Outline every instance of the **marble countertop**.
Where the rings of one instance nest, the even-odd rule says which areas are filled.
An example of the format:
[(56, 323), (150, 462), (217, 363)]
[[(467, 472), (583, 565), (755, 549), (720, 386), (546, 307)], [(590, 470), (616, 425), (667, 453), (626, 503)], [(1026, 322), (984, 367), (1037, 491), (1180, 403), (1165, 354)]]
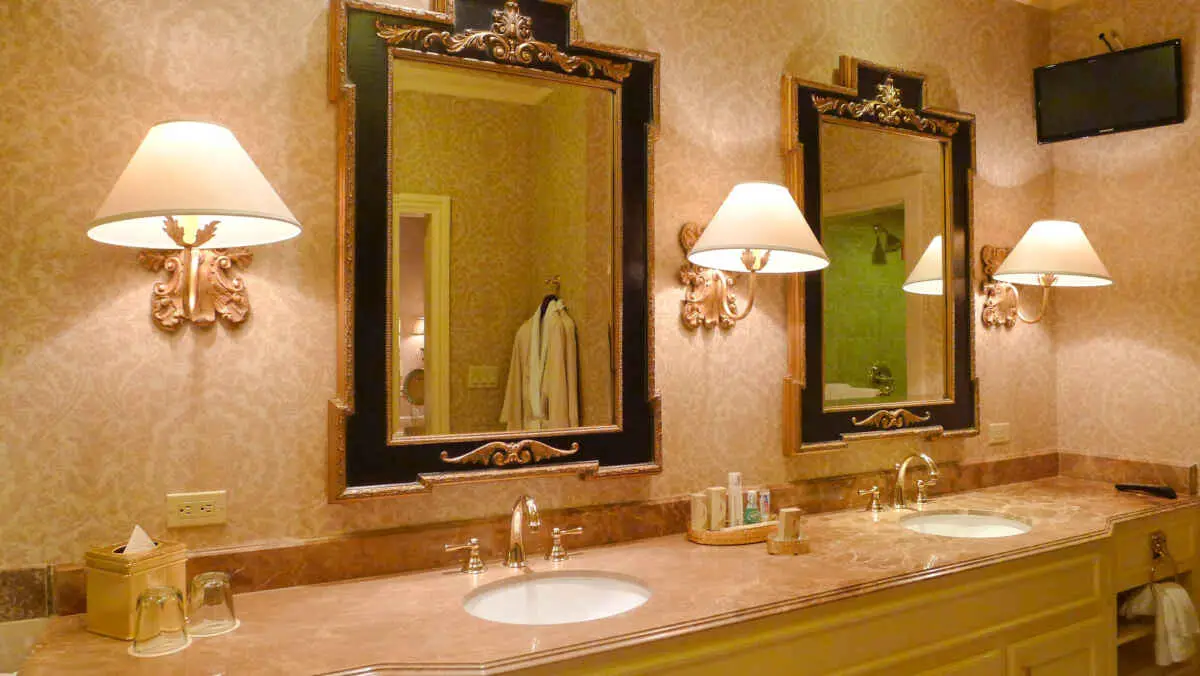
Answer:
[(1111, 485), (1059, 477), (939, 497), (930, 509), (978, 509), (998, 511), (1033, 522), (1031, 533), (996, 539), (954, 539), (913, 533), (897, 523), (903, 513), (832, 512), (803, 517), (803, 528), (813, 552), (799, 556), (768, 556), (763, 545), (712, 547), (696, 545), (677, 535), (585, 550), (564, 564), (551, 564), (539, 558), (531, 562), (532, 570), (596, 570), (633, 575), (653, 591), (647, 604), (619, 616), (578, 624), (531, 627), (493, 624), (467, 614), (461, 605), (463, 595), (480, 585), (522, 574), (490, 561), (488, 571), (476, 577), (443, 570), (243, 594), (235, 597), (241, 628), (228, 635), (197, 640), (184, 652), (163, 658), (139, 659), (126, 655), (127, 644), (87, 633), (81, 615), (54, 619), (22, 671), (22, 675), (119, 673), (123, 674), (334, 673), (369, 666), (389, 666), (389, 673), (438, 671), (442, 673), (497, 673), (769, 615), (1107, 537), (1114, 522), (1199, 504), (1199, 499), (1186, 497), (1173, 501), (1116, 492)]

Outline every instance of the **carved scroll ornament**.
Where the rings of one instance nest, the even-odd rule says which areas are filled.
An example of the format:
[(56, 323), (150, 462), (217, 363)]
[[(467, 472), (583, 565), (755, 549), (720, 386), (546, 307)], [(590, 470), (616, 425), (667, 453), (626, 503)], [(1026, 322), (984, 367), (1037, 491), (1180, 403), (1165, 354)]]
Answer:
[(522, 465), (572, 455), (579, 450), (579, 445), (576, 441), (566, 450), (555, 448), (535, 440), (524, 440), (510, 443), (498, 441), (488, 443), (463, 455), (451, 458), (445, 450), (439, 455), (444, 462), (458, 464), (480, 464), (486, 466), (504, 467), (510, 465)]
[(959, 126), (957, 122), (921, 116), (915, 110), (903, 106), (901, 102), (901, 93), (890, 74), (882, 83), (876, 86), (877, 94), (876, 98), (871, 100), (852, 100), (817, 94), (812, 95), (813, 104), (819, 113), (852, 119), (874, 121), (880, 124), (897, 127), (906, 127), (919, 131), (932, 133), (945, 136), (953, 136), (957, 131)]
[(461, 35), (420, 26), (399, 26), (377, 21), (377, 35), (393, 47), (413, 47), (424, 50), (439, 48), (452, 55), (472, 52), (496, 62), (522, 66), (553, 65), (565, 73), (594, 77), (600, 76), (616, 82), (623, 82), (631, 74), (632, 64), (618, 63), (600, 57), (565, 54), (555, 44), (534, 39), (531, 17), (521, 14), (516, 0), (507, 0), (503, 9), (492, 11), (493, 23), (490, 31), (469, 30)]
[(852, 423), (859, 427), (875, 427), (882, 430), (901, 429), (918, 423), (930, 421), (932, 415), (927, 412), (923, 417), (901, 408), (889, 411), (885, 410), (877, 411), (868, 417), (861, 420), (856, 417), (852, 417)]

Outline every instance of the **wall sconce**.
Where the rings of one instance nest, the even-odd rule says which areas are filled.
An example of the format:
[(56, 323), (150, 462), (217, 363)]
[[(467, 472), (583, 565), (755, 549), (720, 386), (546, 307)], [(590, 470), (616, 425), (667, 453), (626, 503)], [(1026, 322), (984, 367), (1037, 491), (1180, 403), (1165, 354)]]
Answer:
[[(1091, 287), (1112, 285), (1112, 279), (1077, 222), (1057, 220), (1043, 220), (1034, 222), (1012, 250), (986, 245), (981, 251), (981, 261), (986, 279), (983, 286), (985, 297), (981, 319), (984, 326), (1015, 326), (1017, 319), (1027, 323), (1036, 323), (1042, 319), (1048, 306), (1050, 287)], [(1041, 288), (1042, 296), (1037, 313), (1028, 318), (1020, 311), (1019, 293), (1015, 285), (1035, 285)]]
[(287, 240), (300, 233), (300, 225), (229, 130), (216, 124), (190, 121), (162, 122), (151, 128), (90, 224), (88, 236), (97, 242), (150, 250), (139, 253), (139, 261), (153, 271), (166, 270), (169, 278), (153, 286), (151, 310), (154, 321), (163, 330), (175, 330), (186, 320), (200, 326), (212, 325), (218, 315), (233, 325), (243, 322), (250, 310), (244, 282), (231, 271), (234, 266), (247, 267), (253, 257), (244, 247)]
[[(689, 328), (729, 328), (747, 316), (753, 308), (758, 273), (795, 273), (821, 270), (829, 265), (829, 259), (793, 198), (784, 186), (766, 183), (743, 183), (734, 187), (707, 227), (692, 223), (685, 224), (679, 235), (687, 260), (680, 271), (680, 280), (687, 286), (682, 309), (682, 322)], [(728, 272), (748, 272), (750, 276), (745, 306), (740, 312), (731, 290), (735, 282)]]
[(938, 235), (933, 238), (902, 286), (903, 291), (914, 294), (923, 295), (939, 296), (944, 295), (943, 243), (942, 235)]

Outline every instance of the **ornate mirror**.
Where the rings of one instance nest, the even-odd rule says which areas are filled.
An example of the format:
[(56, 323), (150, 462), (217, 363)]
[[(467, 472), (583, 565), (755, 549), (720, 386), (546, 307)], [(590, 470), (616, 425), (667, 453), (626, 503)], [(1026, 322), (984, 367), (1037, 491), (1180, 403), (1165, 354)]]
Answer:
[(898, 433), (969, 434), (976, 432), (977, 416), (970, 275), (974, 118), (968, 114), (925, 108), (924, 78), (920, 75), (843, 57), (836, 86), (784, 78), (785, 151), (791, 188), (832, 262), (820, 275), (798, 276), (789, 284), (790, 374), (785, 383), (788, 417), (786, 451), (838, 447), (850, 440)]
[(333, 501), (429, 490), (437, 484), (509, 479), (543, 473), (598, 477), (658, 471), (658, 400), (651, 383), (649, 267), (651, 149), (657, 56), (576, 40), (571, 3), (551, 0), (447, 0), (430, 11), (390, 9), (362, 0), (334, 0), (331, 9), (331, 94), (339, 104), (341, 288), (339, 390), (330, 411), (330, 495)]

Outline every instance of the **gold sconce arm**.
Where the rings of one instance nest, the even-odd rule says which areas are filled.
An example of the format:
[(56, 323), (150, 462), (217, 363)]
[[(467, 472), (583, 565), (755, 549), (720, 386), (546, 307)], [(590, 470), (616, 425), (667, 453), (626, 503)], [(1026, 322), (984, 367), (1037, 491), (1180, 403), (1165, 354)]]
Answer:
[(980, 253), (980, 260), (984, 275), (982, 286), (984, 298), (981, 320), (985, 327), (1014, 327), (1018, 321), (1030, 324), (1038, 323), (1044, 318), (1050, 303), (1050, 290), (1056, 280), (1056, 275), (1046, 274), (1039, 276), (1041, 295), (1035, 314), (1027, 315), (1021, 310), (1020, 292), (1015, 284), (994, 279), (995, 272), (1013, 249), (984, 245)]

